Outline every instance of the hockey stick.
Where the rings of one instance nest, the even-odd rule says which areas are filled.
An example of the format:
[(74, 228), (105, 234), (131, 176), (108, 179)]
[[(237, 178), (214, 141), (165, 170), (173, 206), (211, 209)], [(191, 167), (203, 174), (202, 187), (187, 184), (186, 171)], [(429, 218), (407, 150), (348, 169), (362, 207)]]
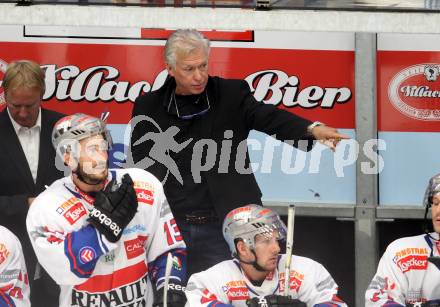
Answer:
[(295, 210), (295, 206), (293, 205), (289, 205), (288, 212), (287, 238), (286, 239), (286, 258), (285, 263), (284, 286), (284, 296), (289, 296), (290, 284), (290, 269), (292, 252), (293, 244), (294, 224)]
[(170, 276), (172, 267), (173, 258), (171, 253), (168, 253), (167, 258), (165, 270), (164, 293), (163, 291), (163, 307), (167, 307), (167, 299), (169, 280)]

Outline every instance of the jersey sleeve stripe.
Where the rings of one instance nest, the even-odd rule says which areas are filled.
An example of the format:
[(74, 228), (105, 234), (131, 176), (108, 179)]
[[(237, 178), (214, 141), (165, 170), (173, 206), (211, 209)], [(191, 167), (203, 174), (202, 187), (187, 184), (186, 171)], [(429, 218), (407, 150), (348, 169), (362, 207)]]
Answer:
[(69, 260), (71, 272), (81, 278), (87, 278), (91, 276), (98, 260), (100, 256), (104, 254), (107, 248), (103, 248), (105, 244), (101, 245), (99, 239), (99, 235), (96, 230), (91, 224), (79, 230), (71, 233), (66, 236), (65, 247), (65, 254)]
[(10, 297), (4, 293), (5, 292), (0, 291), (0, 306), (10, 307), (14, 307), (16, 306)]

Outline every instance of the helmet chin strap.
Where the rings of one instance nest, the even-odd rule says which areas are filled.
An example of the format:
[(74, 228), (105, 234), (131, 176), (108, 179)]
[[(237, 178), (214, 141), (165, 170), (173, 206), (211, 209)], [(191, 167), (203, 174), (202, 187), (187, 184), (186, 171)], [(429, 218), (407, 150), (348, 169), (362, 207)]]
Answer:
[(425, 207), (425, 211), (423, 225), (425, 233), (433, 240), (436, 242), (440, 241), (440, 239), (437, 239), (432, 236), (431, 236), (429, 228), (429, 221), (427, 217), (428, 216), (429, 208), (432, 206), (430, 205)]
[(75, 174), (80, 181), (86, 184), (91, 185), (97, 185), (101, 183), (103, 181), (98, 182), (94, 181), (90, 181), (90, 180), (84, 177), (80, 171), (75, 170), (75, 171), (71, 172)]
[[(90, 185), (98, 185), (102, 183), (107, 179), (105, 178), (101, 180), (91, 180), (82, 174), (85, 174), (80, 170), (80, 166), (78, 161), (78, 163), (76, 169), (71, 172), (76, 175), (79, 180), (84, 183)], [(107, 169), (109, 166), (109, 162), (107, 159)]]
[(428, 216), (429, 208), (432, 206), (430, 205), (426, 205), (425, 208), (424, 218), (423, 222), (423, 226), (425, 233), (429, 235), (430, 236), (429, 226), (427, 217)]
[(261, 272), (267, 272), (267, 270), (262, 267), (258, 264), (258, 259), (256, 254), (254, 250), (252, 248), (251, 251), (253, 254), (255, 258), (255, 260), (251, 261), (245, 261), (239, 258), (241, 257), (237, 256), (238, 260), (243, 263), (251, 265), (258, 271)]

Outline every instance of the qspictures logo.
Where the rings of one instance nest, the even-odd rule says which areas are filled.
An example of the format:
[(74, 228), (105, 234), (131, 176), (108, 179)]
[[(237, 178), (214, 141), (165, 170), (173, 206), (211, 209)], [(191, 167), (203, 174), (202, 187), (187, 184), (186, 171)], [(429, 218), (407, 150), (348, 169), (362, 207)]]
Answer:
[(440, 121), (440, 63), (423, 63), (407, 67), (397, 73), (390, 82), (388, 88), (388, 96), (391, 103), (397, 110), (406, 116), (419, 120), (428, 121)]

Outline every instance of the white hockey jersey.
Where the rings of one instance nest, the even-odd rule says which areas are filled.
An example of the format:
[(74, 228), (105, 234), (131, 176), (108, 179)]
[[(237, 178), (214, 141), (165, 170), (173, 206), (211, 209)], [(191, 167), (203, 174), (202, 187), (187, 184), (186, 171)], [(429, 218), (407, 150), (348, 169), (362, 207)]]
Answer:
[[(241, 269), (237, 259), (224, 261), (214, 266), (207, 270), (192, 275), (189, 280), (185, 291), (188, 301), (187, 306), (204, 306), (208, 307), (234, 306), (245, 307), (247, 299), (260, 296), (265, 296), (273, 294), (279, 294), (284, 292), (284, 275), (285, 255), (279, 256), (277, 269), (272, 273), (269, 274), (260, 287), (252, 285)], [(347, 306), (337, 296), (338, 289), (337, 285), (326, 269), (320, 264), (308, 258), (297, 256), (292, 256), (290, 275), (290, 294), (292, 298), (300, 300), (310, 306)]]
[[(433, 256), (439, 257), (439, 242), (434, 240), (425, 234), (411, 237), (407, 237), (396, 240), (388, 246), (379, 263), (377, 271), (368, 288), (365, 295), (365, 306), (383, 306), (387, 304), (399, 304), (403, 306), (407, 303), (414, 303), (440, 299), (440, 268), (438, 268), (432, 263), (428, 261), (428, 257)], [(430, 233), (431, 236), (438, 239), (438, 233)]]
[(24, 258), (21, 245), (18, 239), (11, 231), (0, 225), (0, 306), (9, 306), (26, 307), (30, 306), (29, 296), (30, 292), (28, 277)]
[(186, 252), (184, 243), (166, 200), (161, 183), (151, 173), (138, 169), (109, 169), (109, 181), (115, 176), (118, 183), (126, 172), (131, 176), (138, 199), (138, 212), (124, 230), (121, 238), (117, 243), (111, 243), (87, 221), (94, 199), (77, 188), (69, 176), (56, 181), (35, 199), (28, 213), (27, 220), (27, 227), (33, 247), (40, 263), (49, 274), (61, 287), (60, 301), (59, 305), (63, 307), (72, 306), (90, 307), (95, 306), (151, 306), (153, 301), (152, 282), (156, 282), (159, 287), (163, 281), (167, 252), (172, 251), (174, 259), (171, 279), (184, 282), (186, 275)]

